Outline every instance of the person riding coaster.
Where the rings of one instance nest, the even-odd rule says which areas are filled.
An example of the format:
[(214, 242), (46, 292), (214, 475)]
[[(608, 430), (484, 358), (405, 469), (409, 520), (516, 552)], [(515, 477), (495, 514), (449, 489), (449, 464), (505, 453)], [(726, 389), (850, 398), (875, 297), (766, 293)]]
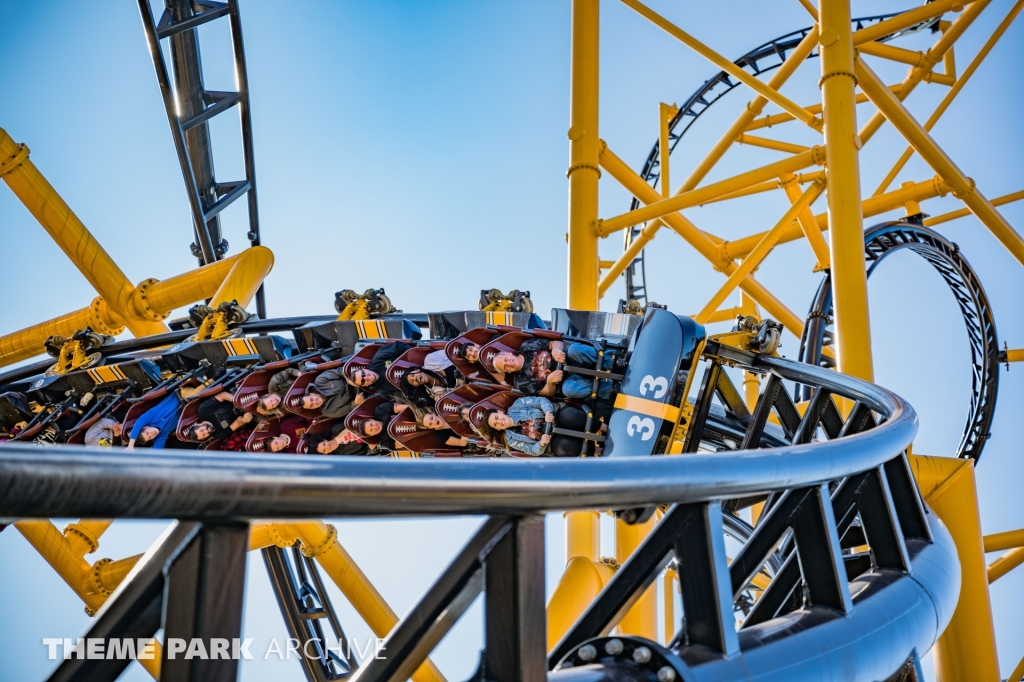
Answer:
[(474, 420), (479, 431), (491, 441), (503, 441), (507, 448), (532, 456), (545, 455), (552, 438), (546, 425), (554, 425), (556, 408), (550, 400), (541, 396), (525, 396), (517, 399), (505, 412), (499, 409), (486, 409), (478, 419)]
[[(625, 358), (615, 351), (601, 352), (590, 344), (575, 342), (566, 347), (563, 341), (534, 338), (523, 342), (518, 353), (503, 351), (494, 356), (492, 362), (495, 369), (505, 375), (504, 380), (508, 383), (509, 375), (516, 389), (528, 395), (556, 396), (560, 385), (562, 396), (571, 399), (585, 399), (590, 397), (593, 390), (593, 381), (590, 377), (557, 368), (559, 364), (588, 369), (596, 369), (600, 360), (600, 370), (609, 371), (625, 367)], [(597, 398), (608, 400), (615, 389), (614, 382), (608, 379), (601, 379), (598, 384)]]

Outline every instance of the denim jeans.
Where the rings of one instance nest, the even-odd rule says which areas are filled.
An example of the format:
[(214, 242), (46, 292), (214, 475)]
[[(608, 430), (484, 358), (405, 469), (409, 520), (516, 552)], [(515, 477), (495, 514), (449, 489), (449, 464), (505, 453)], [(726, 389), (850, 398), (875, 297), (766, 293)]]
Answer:
[[(593, 377), (567, 373), (562, 383), (562, 393), (566, 398), (585, 399), (590, 397), (593, 384)], [(568, 365), (587, 368), (593, 368), (597, 365), (598, 356), (597, 351), (594, 347), (584, 344), (575, 343), (569, 346), (566, 352)], [(598, 385), (598, 397), (602, 399), (609, 399), (613, 388), (613, 381), (606, 379), (601, 379)], [(603, 357), (601, 370), (610, 370), (614, 364), (615, 355), (606, 351)]]

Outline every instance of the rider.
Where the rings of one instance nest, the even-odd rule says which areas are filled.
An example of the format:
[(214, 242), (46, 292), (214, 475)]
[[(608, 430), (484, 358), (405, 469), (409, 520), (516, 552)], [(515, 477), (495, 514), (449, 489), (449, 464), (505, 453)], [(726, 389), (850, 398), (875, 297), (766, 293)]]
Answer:
[(518, 399), (510, 406), (506, 413), (496, 409), (488, 410), (481, 421), (480, 429), (489, 439), (498, 440), (499, 433), (507, 448), (533, 456), (545, 455), (552, 436), (544, 433), (545, 423), (553, 423), (555, 419), (555, 408), (551, 401), (541, 396), (526, 396)]

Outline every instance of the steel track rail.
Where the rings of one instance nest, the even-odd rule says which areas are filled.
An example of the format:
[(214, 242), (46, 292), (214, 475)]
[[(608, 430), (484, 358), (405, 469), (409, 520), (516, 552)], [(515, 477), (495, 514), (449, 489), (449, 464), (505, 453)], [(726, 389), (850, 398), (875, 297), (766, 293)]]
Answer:
[(833, 394), (861, 402), (886, 420), (881, 426), (855, 435), (825, 442), (768, 449), (669, 457), (555, 461), (545, 460), (526, 465), (519, 461), (401, 460), (370, 458), (308, 458), (213, 454), (151, 453), (94, 450), (69, 446), (53, 449), (10, 443), (0, 446), (0, 517), (164, 518), (203, 519), (231, 517), (252, 518), (298, 518), (314, 516), (387, 516), (533, 513), (560, 510), (644, 506), (654, 500), (664, 503), (731, 499), (772, 491), (820, 484), (874, 468), (907, 449), (918, 429), (914, 408), (886, 389), (830, 370), (784, 359), (753, 356), (753, 365), (795, 382), (827, 387)]
[[(685, 100), (678, 113), (669, 123), (669, 156), (679, 142), (702, 115), (724, 96), (741, 84), (722, 71), (706, 81)], [(812, 28), (808, 27), (784, 35), (760, 45), (733, 62), (755, 77), (780, 67), (785, 60), (787, 53), (798, 45)], [(647, 303), (644, 251), (640, 252), (636, 260), (625, 270), (626, 288), (626, 300), (635, 299)], [(660, 177), (660, 145), (656, 141), (645, 160), (640, 176), (654, 188)], [(898, 37), (930, 28), (937, 24), (938, 20), (933, 19), (881, 38), (878, 42), (888, 42)], [(867, 24), (876, 23), (900, 14), (894, 13), (851, 19), (855, 30), (859, 30)], [(626, 230), (624, 236), (624, 251), (645, 226), (639, 225)], [(633, 197), (629, 210), (636, 210), (641, 204)], [(807, 59), (817, 58), (819, 54), (814, 50)], [(640, 279), (640, 285), (635, 283), (635, 277)]]
[[(868, 681), (887, 678), (931, 646), (951, 616), (959, 590), (959, 571), (953, 542), (940, 522), (923, 508), (903, 454), (918, 429), (913, 408), (887, 390), (824, 368), (722, 348), (715, 352), (721, 362), (739, 363), (787, 380), (816, 386), (818, 408), (834, 394), (860, 403), (839, 431), (821, 421), (830, 440), (772, 448), (664, 457), (555, 461), (450, 461), (125, 453), (68, 447), (45, 449), (18, 444), (0, 445), (0, 517), (172, 518), (198, 521), (195, 538), (217, 551), (207, 557), (183, 539), (160, 575), (168, 575), (162, 628), (177, 627), (167, 614), (186, 607), (200, 616), (216, 606), (202, 601), (203, 590), (177, 579), (187, 571), (216, 577), (220, 562), (241, 577), (247, 548), (239, 519), (274, 518), (484, 514), (491, 516), (386, 641), (387, 658), (369, 660), (352, 678), (353, 682), (396, 682), (407, 678), (477, 596), (484, 591), (487, 646), (481, 657), (482, 678), (498, 682), (537, 679), (544, 674), (544, 645), (543, 532), (538, 512), (578, 509), (623, 509), (670, 504), (664, 518), (547, 658), (548, 680), (621, 682), (646, 679), (697, 681), (750, 679), (755, 670), (759, 680), (818, 679)], [(604, 636), (671, 560), (677, 562), (685, 613), (679, 638), (667, 647), (636, 638)], [(752, 532), (731, 562), (725, 557), (722, 533), (730, 528), (720, 500), (773, 491), (775, 501)], [(733, 611), (751, 578), (767, 564), (773, 580), (736, 630)], [(235, 610), (217, 611), (211, 630), (174, 630), (178, 636), (237, 636), (242, 624)], [(109, 610), (152, 612), (153, 603), (119, 601), (143, 588), (128, 578), (97, 615), (100, 624)], [(126, 624), (122, 636), (151, 636), (155, 623)], [(872, 413), (883, 423), (855, 433), (858, 414)], [(852, 554), (842, 550), (866, 542), (871, 553)], [(819, 416), (796, 431), (810, 438)], [(854, 525), (864, 532), (847, 538)], [(825, 414), (811, 405), (807, 414)]]
[[(898, 251), (910, 250), (929, 262), (943, 278), (957, 302), (963, 317), (971, 350), (972, 386), (965, 427), (955, 457), (978, 460), (989, 436), (997, 403), (1000, 349), (992, 309), (979, 277), (955, 244), (933, 230), (914, 223), (897, 221), (879, 224), (865, 231), (865, 255), (868, 277), (872, 275), (885, 258)], [(830, 273), (825, 275), (812, 302), (801, 340), (799, 360), (816, 365), (829, 364), (831, 360), (822, 354), (823, 346), (829, 343), (831, 335), (827, 328), (832, 318), (833, 305)], [(809, 400), (811, 393), (809, 387), (803, 387), (802, 397)]]

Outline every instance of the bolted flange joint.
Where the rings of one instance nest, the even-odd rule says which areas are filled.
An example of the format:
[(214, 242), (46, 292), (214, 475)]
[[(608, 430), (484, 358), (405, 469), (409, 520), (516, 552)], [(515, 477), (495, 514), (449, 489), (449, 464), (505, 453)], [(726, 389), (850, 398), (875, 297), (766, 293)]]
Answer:
[(554, 669), (555, 671), (569, 669), (579, 666), (603, 665), (610, 667), (639, 669), (653, 675), (660, 682), (685, 682), (692, 679), (688, 666), (673, 652), (660, 644), (640, 637), (626, 636), (598, 637), (583, 642), (563, 658)]
[(141, 282), (135, 289), (131, 297), (131, 304), (132, 310), (139, 318), (151, 321), (159, 322), (165, 319), (170, 315), (170, 311), (156, 311), (150, 306), (147, 296), (148, 290), (160, 280), (154, 278), (150, 278)]

